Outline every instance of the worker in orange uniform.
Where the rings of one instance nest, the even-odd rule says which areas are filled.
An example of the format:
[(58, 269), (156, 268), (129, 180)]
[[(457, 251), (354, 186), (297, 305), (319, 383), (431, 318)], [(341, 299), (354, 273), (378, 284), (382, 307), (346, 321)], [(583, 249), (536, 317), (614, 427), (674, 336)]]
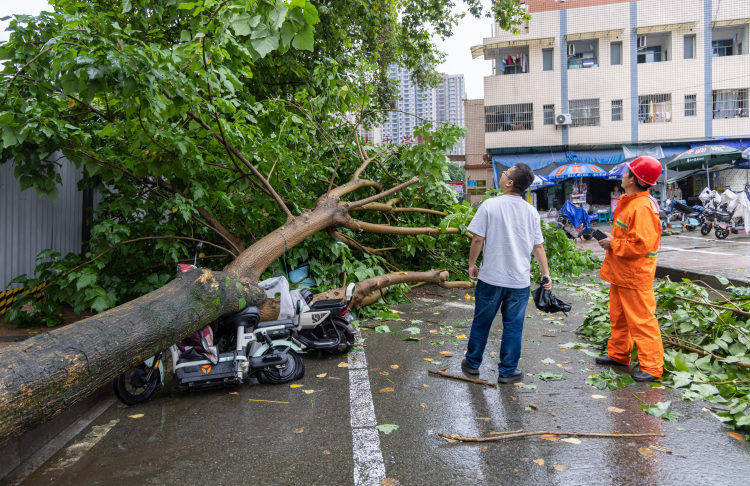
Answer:
[(654, 381), (663, 375), (663, 347), (660, 328), (655, 313), (656, 305), (653, 283), (655, 275), (657, 251), (659, 247), (662, 227), (659, 217), (658, 203), (650, 195), (649, 188), (655, 185), (662, 171), (660, 162), (653, 157), (641, 156), (630, 162), (621, 182), (625, 193), (621, 198), (615, 211), (612, 235), (598, 242), (607, 251), (599, 276), (610, 283), (610, 305), (611, 337), (608, 342), (606, 357), (596, 357), (596, 364), (629, 366), (632, 346), (636, 344), (640, 369), (631, 375), (636, 381)]

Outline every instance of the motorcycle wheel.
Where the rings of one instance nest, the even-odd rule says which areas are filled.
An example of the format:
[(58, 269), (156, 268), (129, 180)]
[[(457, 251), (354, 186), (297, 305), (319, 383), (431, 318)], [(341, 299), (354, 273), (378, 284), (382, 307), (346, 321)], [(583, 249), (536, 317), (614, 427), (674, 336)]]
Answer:
[(715, 234), (716, 238), (721, 240), (727, 238), (728, 234), (729, 236), (729, 231), (726, 229), (720, 227), (716, 227), (715, 232)]
[(281, 354), (285, 361), (282, 364), (269, 367), (265, 369), (258, 371), (258, 379), (261, 383), (270, 384), (280, 384), (302, 378), (304, 376), (305, 366), (301, 356), (294, 350), (287, 346), (275, 346), (266, 353), (275, 352)]
[(711, 225), (707, 224), (703, 224), (700, 231), (703, 236), (707, 236), (711, 231)]
[(143, 363), (128, 372), (118, 375), (113, 381), (113, 385), (114, 393), (120, 401), (129, 406), (135, 405), (147, 401), (153, 395), (160, 385), (160, 374), (157, 369), (152, 375), (151, 381), (143, 382), (143, 377), (150, 369)]
[(337, 348), (331, 351), (331, 354), (343, 354), (349, 352), (355, 341), (355, 336), (352, 330), (353, 329), (347, 321), (338, 317), (331, 318), (331, 320), (338, 333), (341, 338)]

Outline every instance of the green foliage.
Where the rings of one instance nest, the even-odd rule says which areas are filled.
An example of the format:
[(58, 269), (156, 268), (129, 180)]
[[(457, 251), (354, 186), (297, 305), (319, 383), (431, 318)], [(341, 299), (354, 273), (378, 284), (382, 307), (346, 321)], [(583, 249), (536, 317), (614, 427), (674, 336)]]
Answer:
[(668, 410), (671, 404), (671, 401), (659, 402), (655, 404), (642, 403), (638, 406), (648, 414), (669, 421), (675, 421), (680, 418), (681, 414), (678, 412)]
[[(664, 355), (665, 367), (669, 372), (661, 382), (665, 385), (682, 390), (684, 400), (705, 400), (713, 403), (714, 416), (731, 428), (747, 431), (750, 424), (750, 371), (747, 367), (739, 366), (737, 362), (750, 363), (750, 320), (740, 313), (699, 304), (710, 303), (730, 309), (750, 310), (750, 299), (746, 299), (749, 287), (729, 287), (730, 294), (724, 297), (714, 294), (717, 300), (712, 300), (706, 288), (685, 279), (681, 282), (662, 281), (656, 286), (657, 304), (656, 316), (659, 320), (666, 349)], [(603, 290), (593, 295), (593, 305), (587, 313), (579, 333), (604, 348), (610, 335), (608, 290)]]
[(630, 375), (625, 373), (621, 374), (616, 373), (612, 368), (610, 368), (600, 373), (591, 375), (586, 379), (586, 383), (600, 390), (608, 389), (613, 390), (626, 387), (636, 382)]
[(565, 380), (565, 378), (562, 374), (551, 372), (543, 372), (532, 375), (543, 381), (556, 381)]
[(465, 177), (465, 172), (464, 167), (460, 166), (456, 163), (452, 163), (448, 165), (448, 173), (447, 180), (454, 182), (463, 182)]

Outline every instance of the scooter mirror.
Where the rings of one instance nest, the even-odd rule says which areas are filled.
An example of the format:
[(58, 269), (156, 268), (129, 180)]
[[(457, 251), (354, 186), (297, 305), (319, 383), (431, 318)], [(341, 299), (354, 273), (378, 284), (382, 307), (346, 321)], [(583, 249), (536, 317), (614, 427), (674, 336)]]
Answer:
[(350, 300), (353, 296), (356, 285), (355, 283), (350, 283), (347, 287), (345, 292), (345, 296), (347, 300)]

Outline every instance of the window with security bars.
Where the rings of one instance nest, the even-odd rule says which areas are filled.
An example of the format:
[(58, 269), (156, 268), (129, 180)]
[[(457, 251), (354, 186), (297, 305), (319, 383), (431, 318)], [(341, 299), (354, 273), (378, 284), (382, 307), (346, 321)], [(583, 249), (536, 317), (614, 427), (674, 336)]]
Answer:
[(639, 109), (638, 114), (640, 123), (662, 123), (671, 122), (672, 117), (671, 94), (655, 94), (651, 95), (645, 95), (639, 96)]
[(713, 118), (718, 119), (748, 117), (748, 88), (743, 89), (713, 90)]
[(555, 117), (554, 107), (554, 103), (549, 105), (543, 105), (543, 125), (553, 125)]
[(533, 130), (533, 103), (489, 106), (485, 106), (485, 132), (498, 132), (528, 130)]
[(583, 99), (581, 100), (569, 100), (569, 110), (572, 120), (571, 127), (590, 126), (600, 126), (600, 103), (599, 99)]
[(685, 103), (684, 116), (689, 117), (696, 116), (696, 97), (695, 93), (690, 95), (685, 95)]
[(611, 100), (611, 121), (622, 121), (623, 119), (622, 104), (622, 100)]

